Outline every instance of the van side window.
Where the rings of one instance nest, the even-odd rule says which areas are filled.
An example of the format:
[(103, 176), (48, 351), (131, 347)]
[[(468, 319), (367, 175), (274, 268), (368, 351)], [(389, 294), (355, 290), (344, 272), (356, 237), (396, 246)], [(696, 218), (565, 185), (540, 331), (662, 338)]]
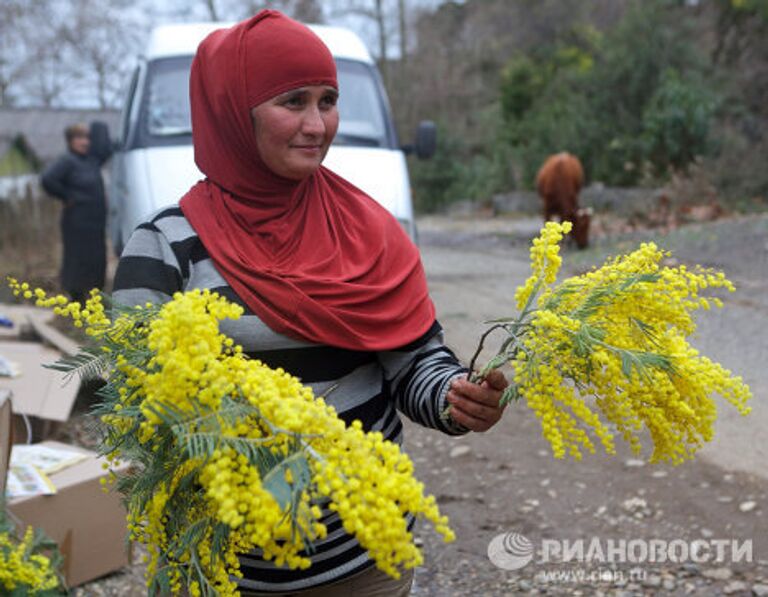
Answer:
[(337, 136), (334, 142), (338, 145), (388, 147), (388, 131), (384, 100), (382, 96), (383, 90), (379, 85), (373, 69), (369, 66), (359, 62), (341, 59), (337, 59), (339, 86), (340, 95), (338, 105), (340, 120)]
[(147, 130), (150, 136), (171, 136), (191, 133), (191, 120), (189, 100), (189, 74), (191, 58), (183, 59), (168, 59), (153, 61), (149, 75), (146, 122)]

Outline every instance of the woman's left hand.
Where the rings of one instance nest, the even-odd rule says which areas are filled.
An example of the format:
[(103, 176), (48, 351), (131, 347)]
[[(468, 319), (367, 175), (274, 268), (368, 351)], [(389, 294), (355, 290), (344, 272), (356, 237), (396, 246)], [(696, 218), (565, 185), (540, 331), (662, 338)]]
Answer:
[(504, 375), (499, 370), (491, 370), (480, 384), (470, 382), (465, 378), (458, 378), (453, 380), (446, 398), (451, 407), (450, 415), (454, 422), (476, 432), (483, 432), (488, 430), (500, 420), (505, 406), (500, 406), (500, 402), (504, 389), (509, 385)]

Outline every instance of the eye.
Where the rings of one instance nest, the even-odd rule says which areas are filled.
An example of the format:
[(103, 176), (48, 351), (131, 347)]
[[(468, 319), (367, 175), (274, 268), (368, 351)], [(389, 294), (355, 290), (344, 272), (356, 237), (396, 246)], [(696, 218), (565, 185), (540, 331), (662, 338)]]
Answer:
[(321, 107), (326, 108), (330, 108), (335, 107), (337, 103), (338, 95), (334, 93), (328, 93), (323, 95), (320, 101)]
[(290, 95), (283, 100), (282, 105), (283, 105), (289, 108), (300, 108), (304, 106), (305, 100), (304, 95), (300, 93)]

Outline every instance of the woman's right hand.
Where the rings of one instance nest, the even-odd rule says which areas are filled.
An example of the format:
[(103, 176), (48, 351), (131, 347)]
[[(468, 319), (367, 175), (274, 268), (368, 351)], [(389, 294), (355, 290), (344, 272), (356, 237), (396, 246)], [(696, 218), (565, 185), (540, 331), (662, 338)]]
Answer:
[(446, 401), (450, 404), (450, 415), (454, 422), (472, 431), (479, 432), (487, 431), (501, 419), (505, 407), (500, 404), (503, 392), (509, 384), (503, 373), (497, 369), (489, 371), (483, 381), (479, 384), (468, 381), (465, 376), (452, 380)]

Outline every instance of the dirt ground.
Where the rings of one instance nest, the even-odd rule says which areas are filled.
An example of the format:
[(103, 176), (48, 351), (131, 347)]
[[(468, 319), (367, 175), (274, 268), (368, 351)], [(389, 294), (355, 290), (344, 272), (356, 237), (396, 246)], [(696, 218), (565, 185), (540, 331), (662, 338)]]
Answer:
[[(521, 404), (511, 405), (500, 424), (488, 432), (454, 439), (408, 423), (406, 447), (416, 463), (419, 476), (450, 518), (458, 540), (443, 545), (431, 530), (419, 528), (418, 538), (425, 550), (425, 565), (417, 570), (414, 596), (487, 596), (520, 594), (591, 595), (768, 595), (768, 447), (765, 391), (768, 386), (766, 315), (768, 307), (768, 216), (749, 216), (686, 227), (659, 239), (682, 262), (695, 262), (723, 268), (740, 289), (722, 312), (705, 313), (696, 342), (703, 352), (743, 375), (755, 392), (754, 413), (743, 420), (724, 404), (715, 440), (696, 461), (677, 467), (651, 465), (623, 449), (617, 457), (593, 456), (580, 463), (553, 460), (533, 415)], [(464, 219), (441, 217), (420, 220), (420, 241), (431, 292), (449, 343), (463, 359), (469, 359), (486, 318), (513, 313), (513, 289), (528, 276), (527, 245), (538, 229), (539, 220), (510, 218)], [(693, 541), (752, 542), (751, 558), (744, 555), (736, 563), (727, 551), (722, 562), (700, 557), (699, 561), (619, 563), (598, 562), (542, 563), (537, 558), (514, 572), (493, 566), (487, 554), (491, 539), (505, 533), (519, 533), (538, 549), (543, 540), (597, 543), (657, 540), (689, 544)], [(587, 252), (566, 251), (565, 266), (569, 273), (583, 271), (609, 255), (653, 236), (648, 232), (602, 238)], [(140, 565), (77, 589), (76, 595), (143, 595)], [(63, 432), (74, 440), (84, 442), (82, 414)]]
[[(450, 517), (459, 537), (454, 544), (442, 545), (431, 533), (423, 533), (428, 563), (417, 572), (414, 594), (441, 596), (533, 594), (623, 595), (767, 595), (768, 587), (768, 547), (766, 439), (766, 319), (768, 275), (768, 217), (742, 217), (680, 229), (656, 240), (682, 262), (695, 262), (724, 269), (740, 290), (722, 312), (703, 314), (695, 343), (703, 352), (744, 376), (755, 392), (754, 414), (744, 419), (722, 406), (716, 440), (698, 460), (676, 467), (649, 465), (625, 450), (617, 457), (595, 456), (578, 463), (553, 460), (534, 416), (520, 403), (509, 407), (501, 423), (489, 432), (454, 439), (411, 427), (407, 446), (416, 461), (421, 477)], [(433, 218), (420, 222), (422, 250), (431, 290), (448, 343), (465, 359), (474, 351), (483, 319), (514, 312), (511, 306), (514, 288), (527, 277), (527, 245), (540, 223), (536, 220), (465, 220)], [(489, 561), (487, 547), (495, 535), (512, 532), (522, 534), (538, 547), (543, 539), (577, 542), (635, 540), (690, 541), (720, 539), (753, 542), (753, 561), (651, 562), (612, 565), (600, 562), (543, 564), (536, 559), (518, 571), (500, 570)], [(563, 264), (570, 273), (582, 272), (608, 255), (654, 237), (646, 232), (618, 238), (603, 238), (587, 252), (566, 251)]]

